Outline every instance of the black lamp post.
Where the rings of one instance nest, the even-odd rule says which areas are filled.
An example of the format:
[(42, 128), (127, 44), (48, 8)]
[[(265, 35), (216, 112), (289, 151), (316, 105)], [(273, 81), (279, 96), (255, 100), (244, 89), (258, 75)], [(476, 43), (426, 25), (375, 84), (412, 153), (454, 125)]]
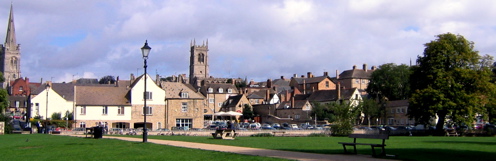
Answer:
[(143, 135), (143, 142), (147, 142), (147, 129), (146, 125), (147, 107), (146, 103), (147, 97), (147, 61), (149, 53), (150, 53), (151, 47), (148, 46), (147, 40), (146, 40), (144, 45), (141, 49), (144, 61), (144, 94), (143, 92), (144, 104), (143, 110), (144, 116)]

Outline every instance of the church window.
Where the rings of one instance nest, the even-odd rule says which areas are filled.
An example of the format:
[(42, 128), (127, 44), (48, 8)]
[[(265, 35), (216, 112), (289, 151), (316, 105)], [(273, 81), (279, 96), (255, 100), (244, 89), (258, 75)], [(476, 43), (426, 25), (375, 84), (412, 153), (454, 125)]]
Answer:
[(205, 54), (201, 53), (199, 54), (198, 55), (198, 62), (200, 63), (204, 63), (205, 59)]

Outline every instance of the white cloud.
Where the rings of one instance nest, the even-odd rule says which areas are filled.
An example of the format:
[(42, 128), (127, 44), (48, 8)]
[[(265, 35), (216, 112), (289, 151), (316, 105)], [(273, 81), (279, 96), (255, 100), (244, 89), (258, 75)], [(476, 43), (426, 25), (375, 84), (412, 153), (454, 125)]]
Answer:
[[(13, 3), (18, 43), (22, 44), (22, 75), (34, 79), (55, 77), (53, 80), (70, 81), (73, 75), (97, 78), (107, 75), (121, 76), (121, 79), (127, 79), (131, 73), (142, 74), (143, 61), (139, 50), (147, 38), (152, 49), (148, 66), (152, 74), (166, 75), (188, 73), (189, 65), (189, 45), (191, 40), (196, 39), (197, 45), (208, 38), (210, 51), (210, 73), (216, 77), (238, 77), (261, 80), (311, 72), (318, 76), (324, 71), (334, 74), (335, 70), (343, 71), (349, 69), (354, 65), (360, 66), (365, 63), (371, 66), (378, 66), (385, 63), (406, 63), (422, 54), (424, 44), (434, 39), (436, 35), (448, 32), (464, 35), (468, 39), (475, 42), (476, 49), (482, 54), (490, 54), (494, 56), (496, 39), (492, 37), (496, 30), (496, 2), (487, 0), (474, 2), (465, 0), (449, 1), (408, 0), (404, 1), (378, 0), (322, 1), (284, 0), (280, 1), (156, 1), (151, 0), (141, 1), (136, 0), (124, 1), (71, 1), (55, 2), (44, 0), (36, 1), (20, 0)], [(0, 38), (5, 37), (6, 26), (10, 4), (6, 1), (0, 3), (0, 25)]]

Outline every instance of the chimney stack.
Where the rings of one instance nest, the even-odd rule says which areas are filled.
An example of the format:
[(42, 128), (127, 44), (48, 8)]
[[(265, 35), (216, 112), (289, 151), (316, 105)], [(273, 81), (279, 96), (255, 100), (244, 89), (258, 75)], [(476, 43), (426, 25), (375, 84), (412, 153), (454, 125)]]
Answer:
[(293, 90), (291, 98), (291, 108), (294, 108), (295, 104), (295, 100), (294, 99), (295, 95), (295, 91)]
[(363, 69), (366, 73), (367, 69), (367, 64), (363, 64)]
[(341, 100), (341, 87), (340, 82), (338, 82), (337, 87), (336, 91), (337, 89), (337, 99), (338, 101)]
[(324, 76), (328, 77), (326, 76), (328, 76), (328, 72), (324, 72)]
[(306, 80), (303, 80), (303, 94), (306, 94)]
[(272, 88), (272, 79), (268, 79), (267, 82), (267, 88)]
[(284, 76), (281, 76), (280, 78), (281, 80), (285, 80)]
[(313, 78), (313, 76), (312, 72), (307, 72), (307, 78)]

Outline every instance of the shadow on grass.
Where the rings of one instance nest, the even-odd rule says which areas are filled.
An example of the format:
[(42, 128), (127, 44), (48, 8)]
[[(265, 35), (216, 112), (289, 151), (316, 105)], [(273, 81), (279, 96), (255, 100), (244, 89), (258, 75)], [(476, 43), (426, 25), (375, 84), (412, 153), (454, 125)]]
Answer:
[[(379, 158), (389, 159), (409, 161), (463, 161), (471, 160), (484, 161), (493, 161), (496, 156), (494, 153), (487, 152), (473, 151), (458, 150), (438, 149), (421, 148), (405, 149), (390, 149), (386, 148), (386, 153), (389, 157), (384, 156)], [(350, 153), (345, 154), (343, 150), (318, 149), (314, 150), (288, 149), (277, 149), (275, 150), (294, 151), (310, 153), (329, 154), (336, 154), (355, 155)], [(370, 147), (364, 146), (368, 148), (361, 147), (357, 147), (357, 153), (360, 155), (372, 155), (372, 151)], [(376, 149), (376, 153), (380, 153), (380, 149)], [(390, 156), (393, 155), (393, 157)]]
[(452, 144), (470, 144), (487, 145), (496, 145), (496, 142), (482, 142), (466, 141), (425, 141), (423, 142), (430, 143), (435, 143)]

